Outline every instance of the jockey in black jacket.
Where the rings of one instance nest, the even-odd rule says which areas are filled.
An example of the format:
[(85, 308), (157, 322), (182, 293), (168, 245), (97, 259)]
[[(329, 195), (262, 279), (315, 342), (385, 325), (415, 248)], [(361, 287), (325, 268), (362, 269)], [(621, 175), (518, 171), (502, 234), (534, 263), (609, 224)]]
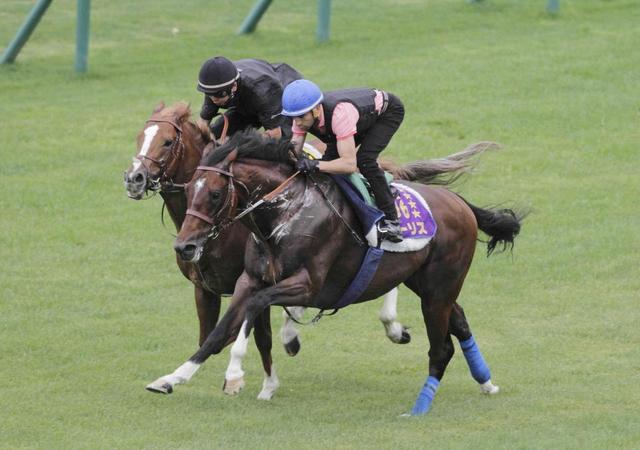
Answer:
[(250, 126), (257, 128), (263, 127), (269, 136), (278, 139), (291, 137), (291, 118), (280, 115), (282, 94), (285, 86), (295, 80), (302, 78), (301, 74), (285, 63), (273, 64), (257, 59), (244, 59), (233, 62), (223, 56), (217, 56), (204, 62), (199, 73), (197, 90), (204, 93), (204, 102), (200, 114), (200, 126), (209, 126), (215, 138), (220, 138), (224, 123), (222, 116), (211, 125), (212, 119), (219, 113), (219, 109), (227, 109), (226, 115), (230, 121), (227, 135), (231, 135)]

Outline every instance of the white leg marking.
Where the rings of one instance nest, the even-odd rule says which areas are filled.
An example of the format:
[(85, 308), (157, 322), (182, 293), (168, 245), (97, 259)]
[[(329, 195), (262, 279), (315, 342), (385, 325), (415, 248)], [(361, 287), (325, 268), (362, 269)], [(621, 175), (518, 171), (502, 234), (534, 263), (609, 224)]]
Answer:
[(183, 384), (189, 381), (195, 373), (200, 368), (200, 364), (188, 361), (180, 366), (171, 374), (161, 377), (148, 385), (147, 384), (147, 389), (152, 390), (157, 392), (170, 393), (172, 392), (174, 386), (178, 384)]
[(275, 368), (272, 364), (271, 371), (271, 376), (268, 376), (265, 372), (265, 377), (263, 381), (262, 391), (259, 394), (257, 398), (260, 400), (270, 400), (280, 385), (279, 380), (276, 374)]
[(387, 335), (392, 342), (399, 342), (402, 338), (403, 327), (400, 323), (396, 321), (397, 317), (397, 305), (398, 289), (395, 288), (385, 294), (382, 308), (379, 313), (379, 318), (385, 328)]
[(242, 325), (237, 338), (232, 347), (230, 353), (230, 361), (225, 376), (226, 380), (235, 380), (243, 378), (244, 372), (242, 369), (242, 361), (247, 352), (248, 336), (245, 336), (245, 331), (247, 327), (247, 321), (245, 320)]
[[(283, 309), (282, 313), (284, 320), (283, 324), (280, 331), (281, 340), (284, 345), (288, 344), (290, 342), (298, 336), (298, 331), (293, 321)], [(300, 320), (300, 319), (304, 313), (305, 309), (304, 307), (287, 307), (290, 313), (296, 320)]]
[[(159, 128), (160, 127), (156, 124), (147, 127), (144, 131), (145, 137), (141, 149), (139, 153), (140, 156), (146, 156), (147, 151), (149, 150), (150, 145), (154, 138)], [(141, 161), (137, 159), (134, 160), (133, 171), (137, 170), (141, 164)]]
[(481, 392), (485, 394), (491, 394), (489, 395), (497, 394), (499, 391), (499, 387), (495, 385), (492, 384), (491, 380), (488, 380), (488, 381), (480, 385)]

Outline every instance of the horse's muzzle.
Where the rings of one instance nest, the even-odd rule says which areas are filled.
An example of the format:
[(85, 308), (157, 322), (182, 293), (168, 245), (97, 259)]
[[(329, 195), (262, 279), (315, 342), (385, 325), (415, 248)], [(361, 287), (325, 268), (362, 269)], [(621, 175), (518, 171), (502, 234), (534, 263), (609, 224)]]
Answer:
[(145, 173), (141, 171), (133, 171), (129, 172), (125, 172), (124, 177), (124, 185), (127, 192), (128, 197), (135, 200), (140, 200), (144, 195), (146, 190), (147, 182), (147, 177)]

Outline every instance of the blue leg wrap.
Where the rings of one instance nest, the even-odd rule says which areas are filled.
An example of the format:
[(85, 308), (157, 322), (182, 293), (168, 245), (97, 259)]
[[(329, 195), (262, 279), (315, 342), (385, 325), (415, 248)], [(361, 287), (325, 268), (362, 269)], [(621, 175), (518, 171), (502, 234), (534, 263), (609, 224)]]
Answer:
[(411, 412), (412, 415), (422, 415), (427, 413), (430, 409), (433, 400), (440, 383), (438, 379), (430, 375), (426, 380), (424, 385), (421, 391)]
[(482, 384), (491, 379), (490, 370), (483, 357), (472, 335), (470, 338), (464, 341), (459, 341), (472, 376), (478, 383)]

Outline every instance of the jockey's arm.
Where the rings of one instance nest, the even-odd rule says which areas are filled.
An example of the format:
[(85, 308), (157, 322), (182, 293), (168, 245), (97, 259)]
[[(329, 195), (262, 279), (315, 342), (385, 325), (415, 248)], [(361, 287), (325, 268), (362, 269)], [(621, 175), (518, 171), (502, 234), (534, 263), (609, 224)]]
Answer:
[(328, 161), (320, 161), (318, 168), (320, 171), (337, 174), (350, 174), (355, 172), (358, 170), (356, 156), (357, 151), (353, 135), (337, 141), (337, 150), (340, 158)]

